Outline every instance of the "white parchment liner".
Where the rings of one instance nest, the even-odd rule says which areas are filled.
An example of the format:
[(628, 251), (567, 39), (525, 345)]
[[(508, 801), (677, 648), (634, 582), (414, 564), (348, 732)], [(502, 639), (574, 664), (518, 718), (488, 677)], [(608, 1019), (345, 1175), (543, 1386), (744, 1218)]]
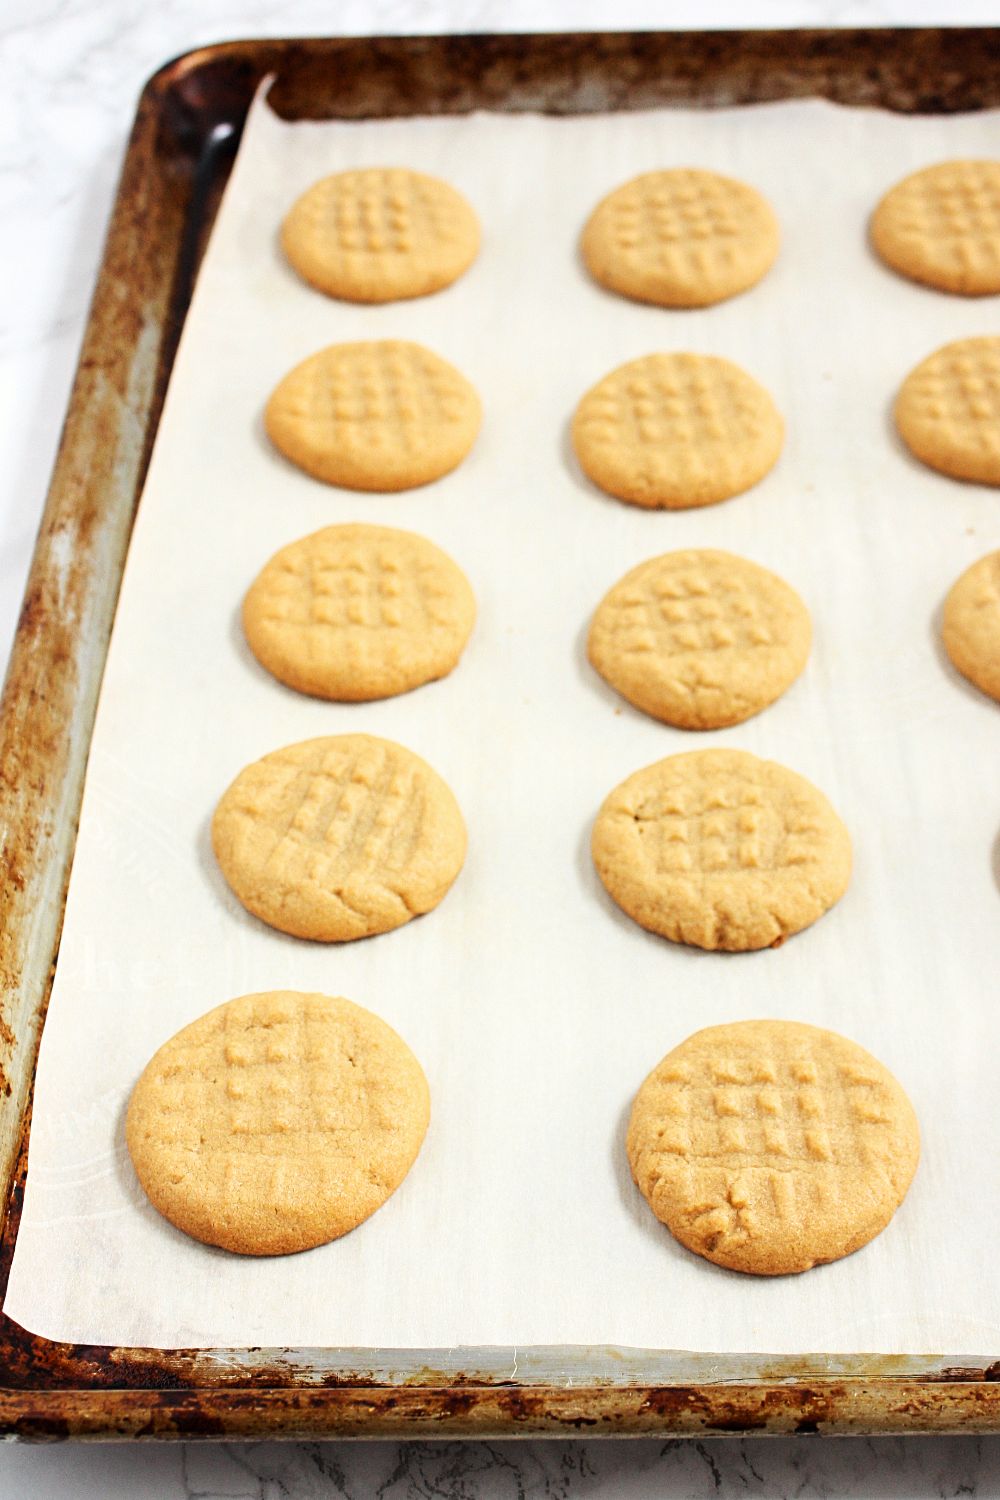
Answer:
[[(187, 320), (132, 545), (99, 711), (58, 970), (38, 1067), (27, 1194), (7, 1300), (8, 1314), (49, 1338), (143, 1345), (451, 1346), (461, 1344), (605, 1344), (715, 1351), (995, 1352), (1000, 1331), (1000, 1155), (997, 1143), (1000, 746), (998, 710), (955, 676), (937, 646), (933, 619), (954, 576), (1000, 540), (1000, 496), (929, 473), (908, 458), (891, 431), (889, 402), (911, 365), (950, 337), (999, 331), (996, 299), (962, 300), (915, 287), (880, 267), (865, 245), (865, 220), (881, 193), (909, 169), (947, 156), (1000, 154), (998, 115), (915, 119), (800, 102), (721, 112), (664, 112), (581, 118), (495, 117), (289, 126), (255, 106)], [(198, 1245), (161, 1220), (138, 1189), (122, 1141), (127, 1092), (154, 1049), (182, 1025), (228, 997), (279, 986), (345, 994), (383, 1015), (414, 1047), (432, 1084), (433, 1124), (416, 1168), (386, 1208), (345, 1240), (294, 1258), (248, 1261)], [(804, 1019), (853, 1036), (896, 1071), (920, 1114), (925, 1151), (911, 1194), (887, 1231), (862, 1253), (801, 1277), (760, 1281), (721, 1271), (682, 1251), (653, 1219), (629, 1179), (622, 1141), (630, 1096), (658, 1058), (697, 1026), (760, 1015)], [(338, 948), (299, 942), (257, 924), (230, 896), (212, 860), (207, 827), (217, 797), (245, 762), (301, 737), (363, 730), (397, 739), (429, 759), (455, 789), (471, 831), (467, 868), (439, 910), (393, 934)], [(709, 744), (742, 746), (803, 772), (828, 794), (854, 834), (857, 866), (848, 895), (817, 925), (776, 952), (729, 957), (684, 950), (643, 933), (605, 898), (587, 854), (591, 818), (606, 792), (629, 772), (664, 755)], [(444, 546), (465, 567), (480, 601), (477, 630), (458, 671), (442, 683), (371, 706), (329, 706), (282, 689), (248, 655), (237, 619), (242, 592), (273, 549), (326, 523), (368, 519), (417, 530)], [(587, 669), (582, 645), (590, 610), (625, 568), (671, 547), (722, 546), (774, 567), (799, 589), (814, 613), (815, 649), (803, 680), (755, 721), (718, 735), (685, 735), (632, 712)], [(575, 469), (566, 428), (579, 394), (622, 360), (670, 348), (729, 355), (765, 384), (788, 419), (781, 464), (753, 493), (705, 511), (650, 514), (603, 497)], [(273, 453), (261, 431), (262, 402), (296, 361), (331, 341), (386, 336), (418, 339), (458, 364), (483, 395), (485, 426), (471, 458), (442, 483), (398, 496), (355, 495), (313, 482)], [(578, 230), (598, 198), (629, 175), (669, 163), (711, 166), (755, 183), (776, 206), (785, 236), (779, 264), (755, 291), (707, 311), (670, 312), (633, 304), (595, 288), (577, 261)], [(481, 258), (455, 288), (424, 300), (372, 308), (336, 304), (303, 285), (281, 259), (275, 231), (294, 196), (327, 170), (402, 163), (452, 180), (476, 206), (485, 230)]]

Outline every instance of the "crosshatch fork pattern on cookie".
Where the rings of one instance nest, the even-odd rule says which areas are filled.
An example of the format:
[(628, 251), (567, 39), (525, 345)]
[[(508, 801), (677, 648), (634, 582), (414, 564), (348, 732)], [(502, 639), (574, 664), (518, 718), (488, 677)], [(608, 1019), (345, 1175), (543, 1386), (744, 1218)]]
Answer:
[(293, 418), (322, 441), (381, 450), (394, 450), (405, 456), (416, 452), (425, 446), (427, 428), (447, 427), (465, 421), (468, 408), (468, 387), (464, 379), (435, 356), (416, 345), (398, 341), (334, 346), (311, 358), (290, 375), (276, 393), (275, 405), (285, 419)]
[(621, 256), (646, 258), (651, 246), (659, 264), (677, 276), (704, 275), (719, 266), (730, 267), (740, 258), (739, 235), (760, 227), (761, 217), (758, 195), (737, 182), (722, 180), (710, 173), (682, 170), (644, 175), (614, 194), (607, 205), (613, 242)]
[(585, 262), (598, 282), (624, 295), (668, 307), (707, 306), (746, 290), (763, 276), (777, 255), (780, 233), (772, 208), (761, 195), (745, 183), (706, 170), (678, 168), (645, 173), (621, 185), (599, 202), (583, 230), (582, 249)]
[(181, 1229), (212, 1244), (249, 1254), (285, 1253), (317, 1245), (348, 1231), (377, 1209), (401, 1181), (419, 1149), (428, 1120), (428, 1090), (420, 1066), (401, 1038), (376, 1016), (343, 999), (292, 991), (243, 996), (218, 1007), (171, 1038), (150, 1061), (134, 1090), (127, 1115), (127, 1143), (140, 1180), (154, 1205)]
[(452, 627), (457, 612), (449, 606), (451, 594), (432, 563), (381, 542), (357, 537), (345, 545), (318, 546), (287, 555), (271, 584), (266, 620), (276, 623), (345, 633), (344, 649), (367, 632), (397, 631), (421, 635), (438, 627)]
[(468, 579), (454, 561), (427, 539), (409, 532), (363, 524), (331, 526), (287, 546), (269, 560), (248, 591), (242, 611), (246, 639), (260, 662), (280, 680), (300, 691), (339, 701), (367, 701), (399, 694), (447, 674), (455, 667), (475, 622), (476, 604)]
[(795, 591), (778, 576), (745, 559), (724, 552), (706, 549), (671, 552), (636, 566), (609, 591), (595, 613), (588, 636), (588, 657), (599, 673), (629, 701), (647, 713), (677, 727), (711, 729), (737, 723), (766, 707), (784, 692), (806, 664), (811, 640), (811, 623), (807, 609)]
[(889, 192), (876, 211), (873, 229), (876, 244), (896, 269), (949, 290), (975, 292), (993, 291), (1000, 282), (1000, 162), (970, 160), (940, 164), (914, 174)]
[(699, 1066), (692, 1062), (678, 1062), (659, 1072), (650, 1094), (666, 1120), (658, 1136), (661, 1152), (683, 1158), (694, 1173), (700, 1165), (783, 1170), (790, 1167), (840, 1161), (878, 1163), (878, 1128), (888, 1122), (878, 1075), (859, 1066), (836, 1063), (803, 1044), (792, 1058), (780, 1058), (765, 1047), (752, 1058), (725, 1055)]
[(756, 484), (776, 462), (782, 445), (783, 422), (768, 393), (738, 366), (715, 356), (684, 353), (647, 355), (610, 372), (581, 398), (573, 423), (573, 442), (584, 471), (605, 491), (636, 504), (680, 509), (724, 500)]
[(479, 248), (480, 232), (476, 215), (464, 197), (446, 181), (401, 168), (373, 168), (336, 173), (315, 183), (292, 206), (282, 227), (282, 244), (289, 261), (304, 279), (330, 296), (363, 303), (382, 303), (428, 295), (450, 285), (469, 267)]
[(262, 866), (271, 882), (290, 890), (310, 881), (337, 890), (345, 901), (344, 886), (358, 874), (387, 876), (406, 868), (421, 837), (424, 813), (424, 792), (417, 770), (378, 741), (349, 751), (317, 743), (314, 753), (302, 756), (277, 752), (269, 759), (270, 785), (235, 801), (242, 815), (259, 826), (266, 843)]
[(279, 450), (306, 472), (328, 483), (365, 491), (392, 492), (429, 483), (454, 469), (468, 453), (477, 435), (482, 408), (475, 390), (459, 371), (428, 349), (410, 341), (384, 340), (332, 345), (303, 360), (281, 380), (268, 401), (264, 415), (266, 433)]
[(876, 1059), (845, 1037), (797, 1022), (753, 1021), (711, 1027), (688, 1038), (653, 1069), (636, 1096), (628, 1130), (628, 1154), (635, 1179), (657, 1216), (691, 1249), (734, 1269), (770, 1275), (802, 1270), (856, 1250), (886, 1226), (908, 1189), (919, 1155), (919, 1134), (913, 1109), (896, 1080)]
[(440, 244), (452, 245), (467, 233), (467, 210), (459, 197), (444, 185), (404, 169), (367, 169), (338, 174), (317, 184), (301, 201), (298, 211), (300, 229), (333, 244), (346, 255), (361, 253), (378, 255), (409, 254), (416, 246)]
[(589, 399), (581, 424), (594, 442), (610, 446), (623, 443), (653, 450), (682, 445), (686, 464), (697, 471), (702, 453), (707, 449), (713, 454), (713, 467), (729, 443), (759, 436), (763, 426), (761, 410), (746, 378), (732, 378), (717, 362), (691, 355), (664, 356), (649, 356), (607, 377)]
[(974, 440), (1000, 454), (1000, 337), (963, 340), (959, 345), (947, 346), (931, 357), (910, 378), (909, 385), (916, 412), (923, 420), (940, 424), (944, 429), (953, 424), (974, 429)]
[(850, 836), (825, 797), (804, 778), (782, 766), (734, 749), (693, 751), (672, 756), (634, 773), (609, 794), (597, 815), (592, 836), (592, 853), (601, 880), (616, 903), (640, 925), (673, 941), (715, 950), (744, 952), (780, 944), (814, 922), (843, 895), (851, 874)]
[(762, 782), (742, 768), (734, 774), (716, 769), (701, 775), (686, 774), (683, 780), (637, 798), (629, 814), (637, 825), (643, 857), (657, 874), (676, 873), (696, 875), (781, 872), (819, 863), (823, 856), (824, 830), (814, 805), (806, 798)]
[(465, 856), (466, 834), (461, 812), (450, 790), (428, 764), (400, 745), (368, 735), (342, 735), (307, 741), (280, 749), (245, 768), (223, 795), (212, 821), (213, 847), (226, 880), (247, 909), (283, 932), (320, 941), (343, 941), (389, 931), (437, 905), (457, 877)]
[(983, 249), (988, 248), (993, 262), (1000, 258), (1000, 246), (986, 242), (1000, 231), (1000, 163), (968, 161), (919, 174), (901, 194), (901, 225), (915, 233), (936, 238), (958, 238), (969, 235), (983, 235)]
[[(161, 1071), (157, 1101), (165, 1121), (160, 1138), (162, 1145), (199, 1146), (210, 1155), (216, 1150), (267, 1155), (276, 1145), (285, 1155), (299, 1152), (312, 1135), (343, 1135), (349, 1139), (372, 1122), (389, 1129), (392, 1119), (378, 1098), (381, 1087), (378, 1075), (368, 1079), (363, 1057), (357, 1057), (349, 1037), (332, 1027), (327, 1006), (283, 1006), (270, 997), (248, 997), (243, 1004), (220, 1013), (218, 1025), (210, 1035), (177, 1049)], [(202, 1105), (208, 1097), (219, 1106), (211, 1118), (211, 1136), (206, 1141)]]
[(602, 627), (610, 636), (619, 638), (620, 649), (629, 654), (655, 653), (659, 658), (732, 649), (741, 651), (773, 646), (775, 640), (777, 611), (768, 609), (766, 600), (748, 589), (743, 579), (734, 573), (716, 569), (710, 571), (692, 562), (672, 564), (664, 564), (627, 584), (603, 616)]
[(901, 386), (894, 412), (899, 433), (915, 455), (928, 465), (954, 477), (996, 485), (1000, 483), (1000, 338), (994, 336), (963, 339), (939, 348), (912, 371)]

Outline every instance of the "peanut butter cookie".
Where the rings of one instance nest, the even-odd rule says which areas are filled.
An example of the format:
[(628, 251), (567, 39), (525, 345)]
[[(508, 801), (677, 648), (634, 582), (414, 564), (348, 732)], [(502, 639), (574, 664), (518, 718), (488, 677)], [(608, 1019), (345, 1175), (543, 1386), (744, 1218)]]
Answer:
[(701, 1029), (668, 1054), (643, 1083), (634, 1103), (627, 1136), (627, 1151), (634, 1179), (655, 1214), (682, 1245), (718, 1265), (760, 1275), (791, 1274), (850, 1254), (882, 1232), (906, 1195), (919, 1159), (919, 1128), (910, 1100), (886, 1068), (859, 1045), (825, 1029), (789, 1021), (749, 1021)]
[(331, 526), (282, 548), (266, 565), (249, 590), (243, 605), (243, 625), (248, 642), (259, 662), (279, 680), (301, 692), (339, 701), (365, 701), (401, 694), (453, 671), (475, 622), (475, 600), (466, 577), (450, 557), (425, 538), (406, 531), (364, 524)]
[(394, 492), (426, 484), (452, 471), (470, 451), (480, 426), (481, 410), (478, 395), (466, 379), (451, 364), (416, 343), (389, 340), (333, 345), (305, 359), (280, 381), (265, 408), (265, 427), (272, 442), (292, 462), (315, 478), (356, 491)]
[(612, 496), (648, 508), (682, 509), (713, 504), (739, 494), (756, 484), (776, 464), (783, 442), (784, 424), (768, 392), (735, 364), (713, 356), (680, 353), (651, 355), (625, 364), (608, 374), (581, 399), (572, 425), (573, 444), (582, 469), (593, 482)]
[(780, 235), (777, 221), (769, 204), (756, 190), (742, 182), (707, 170), (671, 169), (642, 174), (616, 189), (597, 206), (583, 231), (582, 252), (587, 267), (599, 283), (629, 298), (669, 307), (701, 307), (732, 297), (759, 282), (777, 257)]
[(305, 280), (331, 297), (363, 303), (380, 303), (423, 296), (450, 285), (462, 275), (478, 254), (480, 235), (478, 220), (464, 196), (442, 180), (403, 168), (369, 168), (338, 173), (318, 181), (296, 201), (282, 225), (281, 242), (289, 262)]
[(466, 853), (466, 831), (459, 807), (447, 785), (425, 761), (398, 744), (361, 733), (307, 740), (273, 752), (242, 770), (221, 799), (212, 821), (212, 842), (222, 873), (244, 907), (268, 924), (294, 936), (323, 941), (344, 941), (388, 931), (437, 906), (457, 877)]
[(719, 749), (690, 752), (669, 757), (631, 775), (606, 798), (593, 828), (592, 851), (597, 872), (613, 900), (640, 925), (673, 941), (713, 950), (746, 951), (777, 945), (814, 922), (843, 895), (850, 877), (851, 849), (848, 832), (822, 793), (796, 773), (743, 751)]
[(895, 419), (899, 434), (915, 456), (927, 465), (953, 477), (991, 485), (1000, 485), (1000, 337), (967, 338), (945, 345), (918, 365), (902, 384), (895, 407)]
[(382, 1206), (406, 1176), (420, 1149), (429, 1121), (429, 1090), (421, 1066), (401, 1038), (381, 1018), (345, 999), (294, 992), (251, 994), (219, 1006), (180, 1031), (156, 1052), (136, 1084), (127, 1112), (126, 1141), (137, 1175), (152, 1204), (174, 1225), (197, 1240), (245, 1255), (281, 1255), (310, 1248), (345, 1235)]
[(963, 573), (950, 590), (945, 603), (942, 624), (942, 638), (951, 661), (962, 674), (983, 692), (1000, 702), (1000, 552), (994, 552), (979, 560)]
[(871, 240), (879, 256), (893, 269), (908, 278), (943, 291), (973, 296), (1000, 292), (1000, 160), (958, 160), (937, 164), (909, 175), (887, 193), (876, 209), (871, 222)]
[(711, 729), (742, 722), (777, 699), (802, 671), (809, 653), (812, 632), (808, 611), (796, 592), (779, 577), (756, 564), (726, 552), (703, 549), (672, 552), (650, 560), (631, 570), (609, 591), (595, 613), (588, 637), (588, 657), (598, 672), (632, 704), (664, 722), (686, 729)]

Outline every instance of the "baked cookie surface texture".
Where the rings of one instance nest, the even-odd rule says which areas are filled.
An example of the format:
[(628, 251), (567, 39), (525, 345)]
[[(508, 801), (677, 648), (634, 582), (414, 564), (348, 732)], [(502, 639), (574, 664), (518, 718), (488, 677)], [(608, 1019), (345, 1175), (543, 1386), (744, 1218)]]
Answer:
[(267, 403), (264, 419), (269, 438), (286, 458), (317, 479), (358, 491), (393, 492), (427, 484), (453, 470), (470, 451), (480, 426), (481, 408), (478, 396), (464, 376), (444, 359), (413, 342), (387, 340), (333, 345), (307, 358), (282, 379)]
[(905, 178), (887, 193), (875, 210), (871, 223), (871, 242), (882, 260), (903, 276), (940, 290), (967, 295), (980, 295), (1000, 292), (1000, 160), (957, 160), (932, 165)]
[(391, 930), (436, 907), (457, 877), (466, 855), (466, 830), (459, 807), (447, 785), (423, 759), (396, 743), (361, 733), (312, 739), (277, 750), (243, 769), (221, 798), (212, 821), (212, 844), (224, 878), (246, 909), (278, 930), (306, 939), (344, 941)]
[(952, 477), (992, 485), (1000, 485), (1000, 337), (979, 337), (959, 340), (937, 350), (914, 369), (902, 385), (895, 406), (895, 420), (900, 436), (915, 456), (929, 466)]
[(422, 296), (452, 284), (474, 261), (480, 245), (479, 223), (469, 203), (458, 191), (440, 179), (402, 168), (367, 168), (330, 175), (313, 185), (293, 205), (282, 226), (281, 243), (288, 260), (303, 279), (331, 297), (363, 303), (379, 303)]
[(747, 1021), (701, 1029), (668, 1054), (645, 1080), (634, 1102), (627, 1134), (627, 1152), (634, 1179), (655, 1214), (682, 1245), (720, 1266), (766, 1276), (793, 1273), (848, 1255), (882, 1232), (903, 1200), (916, 1169), (920, 1150), (918, 1122), (906, 1093), (885, 1067), (859, 1045), (825, 1029), (789, 1021)]
[(945, 602), (942, 621), (942, 639), (951, 661), (962, 674), (983, 692), (1000, 702), (1000, 552), (994, 552), (979, 560), (963, 573), (950, 590)]
[(769, 394), (738, 366), (723, 358), (686, 353), (648, 355), (615, 369), (584, 395), (576, 410), (572, 428), (573, 445), (583, 471), (602, 490), (622, 500), (648, 508), (681, 509), (713, 504), (741, 493), (756, 484), (775, 465), (783, 443), (784, 423)]
[(777, 220), (768, 202), (748, 184), (709, 171), (694, 169), (670, 169), (643, 174), (623, 184), (601, 201), (585, 226), (581, 245), (584, 261), (593, 277), (602, 285), (629, 298), (669, 307), (701, 307), (724, 300), (751, 287), (761, 279), (777, 257), (780, 235)]
[(673, 941), (711, 950), (746, 951), (777, 945), (814, 922), (842, 896), (850, 878), (851, 848), (848, 832), (824, 795), (805, 779), (782, 766), (740, 750), (712, 749), (674, 755), (634, 773), (610, 793), (599, 811), (592, 834), (592, 854), (597, 871), (611, 898), (640, 925)]
[(450, 557), (425, 538), (405, 531), (361, 523), (328, 527), (285, 547), (272, 557), (251, 586), (243, 604), (243, 624), (248, 643), (260, 663), (279, 680), (298, 691), (337, 701), (368, 701), (404, 692), (452, 672), (468, 639), (475, 619), (475, 599), (465, 575)]
[(742, 722), (777, 699), (803, 670), (812, 640), (809, 613), (796, 592), (779, 577), (756, 564), (723, 551), (703, 549), (667, 553), (632, 568), (608, 593), (594, 614), (588, 637), (588, 656), (596, 671), (631, 703), (656, 718), (680, 728), (711, 729)]
[(157, 1050), (135, 1086), (126, 1117), (126, 1143), (141, 1185), (159, 1213), (197, 1240), (245, 1255), (279, 1255), (304, 1250), (342, 1236), (375, 1212), (402, 1182), (419, 1152), (429, 1121), (429, 1090), (421, 1066), (399, 1035), (375, 1014), (345, 999), (295, 992), (270, 992), (230, 1000), (184, 1028)]

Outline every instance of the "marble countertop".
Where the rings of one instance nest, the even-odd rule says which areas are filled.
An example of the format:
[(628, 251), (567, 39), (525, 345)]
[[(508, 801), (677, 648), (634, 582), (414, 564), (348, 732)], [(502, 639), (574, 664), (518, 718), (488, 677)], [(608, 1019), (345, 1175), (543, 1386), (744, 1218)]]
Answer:
[[(0, 434), (0, 657), (8, 654), (69, 390), (129, 124), (143, 81), (165, 59), (203, 43), (252, 35), (729, 26), (1000, 24), (1000, 0), (338, 0), (284, 0), (158, 0), (0, 0), (0, 196), (7, 228), (0, 245), (0, 405), (7, 415)], [(1000, 1493), (1000, 1438), (595, 1442), (291, 1444), (5, 1447), (0, 1450), (0, 1493), (34, 1500), (211, 1497), (263, 1500), (284, 1496), (413, 1499), (420, 1497), (497, 1500), (746, 1496), (886, 1497), (901, 1500)]]

